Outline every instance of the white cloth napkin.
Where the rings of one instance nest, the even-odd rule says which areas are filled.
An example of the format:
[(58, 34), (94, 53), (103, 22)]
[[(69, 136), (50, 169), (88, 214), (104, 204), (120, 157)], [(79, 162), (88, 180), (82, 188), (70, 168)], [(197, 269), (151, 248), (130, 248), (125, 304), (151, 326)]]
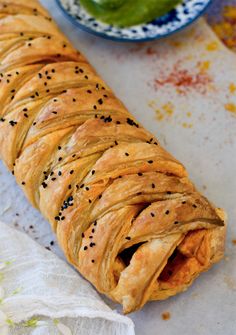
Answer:
[(67, 264), (58, 258), (51, 252), (46, 250), (24, 234), (15, 230), (0, 222), (0, 334), (29, 335), (72, 335), (134, 335), (134, 325), (130, 319), (113, 311), (106, 305), (88, 282), (86, 281)]

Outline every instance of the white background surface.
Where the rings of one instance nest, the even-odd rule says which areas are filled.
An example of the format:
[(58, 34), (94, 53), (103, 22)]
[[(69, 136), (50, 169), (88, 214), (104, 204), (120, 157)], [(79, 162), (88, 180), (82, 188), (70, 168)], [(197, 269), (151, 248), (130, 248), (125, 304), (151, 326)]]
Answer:
[[(205, 23), (201, 20), (186, 30), (168, 39), (139, 45), (135, 44), (124, 44), (103, 40), (79, 31), (63, 17), (53, 1), (43, 0), (61, 27), (77, 48), (85, 54), (97, 70), (123, 101), (138, 120), (158, 137), (161, 143), (177, 158), (184, 163), (197, 187), (218, 206), (225, 208), (229, 217), (226, 258), (207, 273), (203, 274), (188, 291), (163, 302), (150, 302), (140, 311), (129, 316), (135, 321), (137, 335), (174, 335), (180, 333), (184, 335), (223, 335), (236, 335), (236, 245), (232, 245), (232, 239), (236, 239), (236, 128), (236, 116), (225, 110), (225, 103), (236, 103), (236, 92), (231, 94), (228, 88), (230, 83), (236, 84), (236, 56), (219, 44), (215, 51), (207, 52), (207, 46), (217, 40)], [(30, 206), (25, 199), (21, 190), (16, 185), (13, 178), (0, 162), (0, 219), (25, 231), (40, 243), (63, 257), (56, 244), (50, 247), (50, 242), (55, 240), (48, 224), (37, 211)], [(176, 87), (170, 83), (155, 89), (154, 80), (168, 77), (176, 63), (182, 69), (187, 69), (191, 73), (199, 73), (198, 64), (206, 61), (211, 63), (207, 72), (212, 82), (208, 85), (195, 85), (181, 94), (176, 91)], [(168, 116), (164, 113), (164, 119), (157, 121), (155, 109), (162, 110), (162, 106), (168, 103), (172, 103), (173, 115)], [(168, 310), (171, 314), (170, 320), (162, 321), (161, 314)], [(192, 128), (183, 128), (183, 122), (191, 124)], [(150, 101), (155, 107), (149, 107)]]

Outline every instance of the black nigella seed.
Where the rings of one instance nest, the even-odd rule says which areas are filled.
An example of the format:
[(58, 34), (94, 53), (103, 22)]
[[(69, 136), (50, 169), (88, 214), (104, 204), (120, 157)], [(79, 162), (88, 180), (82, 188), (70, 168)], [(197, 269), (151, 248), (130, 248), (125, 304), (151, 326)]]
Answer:
[(93, 109), (96, 110), (97, 108), (96, 104), (95, 106), (94, 104)]
[(60, 170), (58, 173), (58, 176), (61, 176), (62, 174), (62, 172)]
[(90, 190), (89, 189), (89, 187), (85, 187), (86, 191)]
[(89, 203), (92, 203), (91, 199), (89, 199)]
[(86, 75), (83, 77), (86, 79), (88, 79), (88, 76)]
[(42, 184), (42, 185), (44, 189), (48, 186), (47, 185), (44, 181)]
[(80, 188), (83, 188), (84, 186), (84, 184), (81, 184)]
[(195, 204), (192, 205), (193, 208), (197, 208), (197, 205)]
[(12, 92), (10, 93), (15, 93), (15, 89), (14, 89), (10, 91)]
[(89, 239), (92, 239), (93, 237), (94, 236), (89, 236)]
[(154, 145), (158, 145), (158, 143), (156, 142), (154, 142)]
[(102, 198), (102, 194), (100, 194), (98, 198), (101, 199)]
[(99, 84), (97, 82), (96, 87), (96, 89), (99, 89)]
[(0, 118), (1, 123), (2, 122), (5, 122), (5, 119), (4, 118)]
[(108, 97), (105, 93), (103, 96), (104, 98), (108, 98)]
[(36, 96), (40, 97), (39, 96), (39, 93), (37, 91), (35, 92)]
[(93, 259), (90, 261), (93, 263), (96, 261)]
[(120, 121), (116, 121), (116, 124), (121, 124), (121, 122)]
[(129, 153), (126, 152), (125, 155), (128, 156), (129, 156)]
[(66, 48), (68, 46), (65, 44), (63, 44), (63, 48)]
[(73, 102), (76, 102), (76, 100), (77, 99), (73, 98)]
[(58, 161), (61, 161), (62, 159), (62, 157), (60, 157), (59, 156)]
[(61, 220), (65, 220), (65, 216), (63, 216), (62, 215)]
[(126, 238), (127, 240), (131, 240), (131, 237), (127, 236)]
[(118, 145), (118, 143), (119, 142), (115, 141), (115, 145)]
[(74, 172), (74, 170), (71, 170), (70, 172), (71, 176)]
[(16, 121), (10, 120), (9, 123), (13, 128), (17, 123)]
[(167, 191), (166, 193), (170, 195), (171, 193), (171, 191)]
[(51, 241), (50, 244), (52, 247), (54, 245), (54, 241)]
[(55, 220), (58, 221), (60, 221), (60, 217), (59, 216), (55, 216)]
[(42, 78), (42, 74), (40, 73), (38, 73), (39, 78), (41, 79)]
[(143, 176), (143, 173), (139, 172), (138, 175), (139, 176)]
[(155, 188), (155, 184), (153, 182), (152, 184), (152, 188), (154, 189)]
[(95, 229), (93, 227), (92, 232), (93, 233), (95, 233)]
[(76, 154), (74, 154), (73, 153), (72, 158), (75, 158), (76, 156)]
[(97, 225), (97, 221), (95, 219), (94, 224), (95, 227)]
[(71, 183), (68, 187), (68, 189), (71, 189), (72, 188)]
[(20, 184), (25, 185), (25, 182), (24, 181)]
[(139, 125), (133, 120), (129, 118), (126, 119), (128, 120), (126, 120), (128, 124), (132, 126), (137, 126), (135, 127), (139, 128)]
[(49, 93), (51, 91), (48, 89), (47, 88), (46, 93)]
[(33, 125), (36, 125), (36, 122), (33, 122)]
[(182, 201), (182, 204), (186, 204), (186, 201)]
[(58, 150), (61, 150), (61, 146), (58, 146)]
[(28, 43), (29, 48), (31, 45), (32, 47), (32, 43)]
[(99, 100), (98, 98), (98, 102), (101, 106), (103, 103), (103, 101), (101, 98)]
[(87, 93), (92, 94), (92, 91), (91, 90), (87, 90)]
[(176, 221), (175, 220), (174, 224), (178, 224), (180, 222)]
[(57, 112), (55, 111), (51, 112), (54, 114), (57, 114)]
[(48, 71), (45, 71), (45, 75), (48, 75)]
[(171, 212), (169, 210), (166, 210), (165, 214), (167, 215)]
[(27, 119), (28, 118), (28, 114), (26, 113), (24, 113), (24, 115)]
[(89, 248), (86, 246), (84, 246), (84, 250), (87, 250)]
[(54, 177), (50, 180), (55, 181), (57, 179)]
[(93, 176), (95, 174), (95, 170), (93, 170), (91, 172)]
[(151, 212), (152, 213), (150, 213), (152, 217), (155, 217), (155, 214)]
[(85, 235), (84, 234), (83, 232), (81, 236), (82, 236), (82, 237), (83, 239)]
[(21, 31), (20, 36), (24, 36), (24, 33), (22, 32)]
[(52, 73), (55, 73), (55, 69), (52, 69)]
[(95, 118), (98, 118), (97, 114), (95, 114)]
[(148, 163), (151, 164), (153, 163), (153, 160), (148, 160)]
[(50, 80), (51, 80), (51, 76), (47, 76), (47, 79)]

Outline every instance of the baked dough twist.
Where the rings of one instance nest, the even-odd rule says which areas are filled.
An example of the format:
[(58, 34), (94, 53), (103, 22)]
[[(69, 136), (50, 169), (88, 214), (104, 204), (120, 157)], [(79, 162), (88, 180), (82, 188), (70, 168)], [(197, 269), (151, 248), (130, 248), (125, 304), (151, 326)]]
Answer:
[(206, 270), (223, 256), (225, 231), (224, 214), (198, 192), (188, 178), (185, 167), (162, 148), (155, 137), (142, 127), (129, 113), (82, 55), (76, 51), (36, 0), (0, 0), (0, 102), (1, 108), (0, 131), (0, 150), (2, 159), (15, 176), (29, 200), (50, 222), (69, 261), (101, 292), (122, 304), (125, 313), (139, 309), (149, 300), (164, 299), (186, 289), (201, 272)]

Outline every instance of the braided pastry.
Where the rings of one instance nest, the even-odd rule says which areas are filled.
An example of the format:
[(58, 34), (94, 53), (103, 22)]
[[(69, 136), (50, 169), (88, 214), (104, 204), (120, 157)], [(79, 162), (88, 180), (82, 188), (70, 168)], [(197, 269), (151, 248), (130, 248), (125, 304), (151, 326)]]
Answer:
[(222, 258), (224, 250), (225, 224), (223, 211), (217, 209), (199, 193), (189, 179), (185, 167), (162, 148), (155, 137), (142, 127), (129, 113), (82, 55), (74, 49), (49, 16), (36, 0), (0, 0), (0, 102), (1, 106), (0, 133), (0, 151), (2, 159), (15, 176), (32, 205), (39, 209), (52, 226), (69, 262), (101, 292), (123, 305), (124, 313), (139, 309), (149, 300), (164, 299), (186, 289), (200, 273)]

